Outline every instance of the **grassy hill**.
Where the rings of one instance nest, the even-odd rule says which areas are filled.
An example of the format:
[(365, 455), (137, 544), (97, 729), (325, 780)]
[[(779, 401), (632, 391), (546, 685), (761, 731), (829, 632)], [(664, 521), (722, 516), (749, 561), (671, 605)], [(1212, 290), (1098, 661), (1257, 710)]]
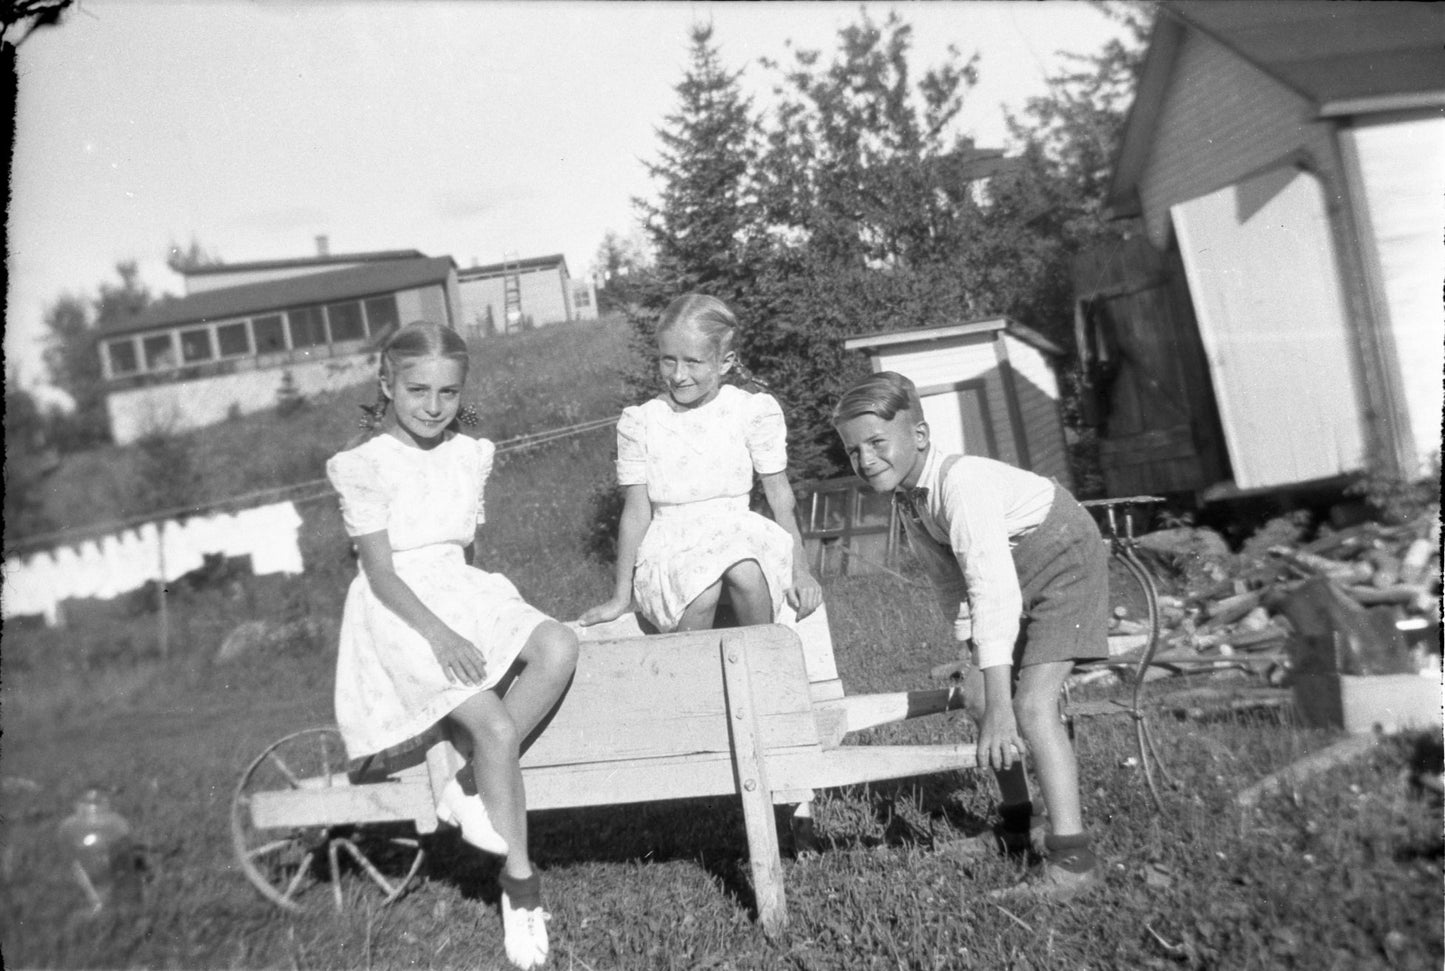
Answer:
[[(140, 446), (112, 446), (67, 456), (47, 482), (44, 511), (58, 530), (93, 526), (184, 504), (204, 505), (264, 489), (289, 486), (323, 478), (325, 461), (357, 433), (358, 406), (375, 401), (375, 388), (369, 382), (349, 389), (312, 397), (284, 417), (275, 410), (239, 417), (204, 429), (172, 435), (149, 457)], [(475, 344), (467, 398), (481, 413), (480, 434), (495, 441), (617, 414), (621, 404), (621, 375), (627, 355), (627, 327), (620, 319), (557, 326), (533, 332), (490, 338)], [(610, 437), (593, 434), (588, 439), (610, 449)]]

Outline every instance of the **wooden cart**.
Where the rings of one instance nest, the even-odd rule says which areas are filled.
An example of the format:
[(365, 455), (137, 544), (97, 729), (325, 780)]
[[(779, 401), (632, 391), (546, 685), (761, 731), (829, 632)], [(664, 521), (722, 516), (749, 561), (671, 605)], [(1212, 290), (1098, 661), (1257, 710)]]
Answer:
[[(773, 806), (810, 801), (816, 789), (977, 767), (974, 744), (855, 746), (842, 744), (851, 731), (962, 707), (957, 688), (846, 696), (838, 678), (824, 609), (802, 622), (643, 637), (632, 617), (585, 631), (576, 676), (549, 725), (522, 758), (529, 810), (541, 810), (731, 795), (742, 801), (757, 909), (765, 930), (775, 933), (786, 921), (784, 890)], [(265, 749), (242, 774), (231, 804), (234, 849), (244, 874), (268, 899), (292, 911), (325, 894), (310, 893), (328, 877), (336, 907), (343, 904), (339, 866), (344, 853), (391, 901), (402, 893), (424, 860), (421, 841), (409, 834), (391, 837), (388, 876), (351, 836), (358, 825), (410, 821), (419, 835), (436, 830), (435, 796), (463, 762), (444, 737), (418, 751), (413, 765), (356, 771), (335, 728), (316, 728), (286, 736)]]

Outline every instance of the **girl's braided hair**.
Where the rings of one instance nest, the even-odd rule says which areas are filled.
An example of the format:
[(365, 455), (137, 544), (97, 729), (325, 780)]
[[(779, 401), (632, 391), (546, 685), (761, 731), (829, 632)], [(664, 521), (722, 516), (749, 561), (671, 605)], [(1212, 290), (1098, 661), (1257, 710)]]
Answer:
[(743, 363), (733, 348), (738, 322), (730, 308), (719, 298), (699, 293), (687, 293), (672, 300), (662, 312), (655, 330), (655, 336), (659, 336), (669, 330), (686, 325), (696, 326), (710, 341), (720, 357), (734, 351), (733, 370), (742, 385), (749, 390), (771, 390), (767, 382), (756, 376)]
[[(349, 449), (379, 433), (390, 401), (380, 384), (390, 382), (406, 361), (430, 357), (438, 357), (456, 361), (461, 364), (464, 379), (470, 364), (470, 355), (465, 341), (454, 329), (424, 320), (417, 320), (398, 328), (381, 347), (377, 398), (373, 404), (359, 406), (364, 414), (358, 423), (363, 433), (347, 445)], [(475, 409), (466, 404), (459, 411), (453, 425), (461, 424), (472, 425), (478, 421)]]

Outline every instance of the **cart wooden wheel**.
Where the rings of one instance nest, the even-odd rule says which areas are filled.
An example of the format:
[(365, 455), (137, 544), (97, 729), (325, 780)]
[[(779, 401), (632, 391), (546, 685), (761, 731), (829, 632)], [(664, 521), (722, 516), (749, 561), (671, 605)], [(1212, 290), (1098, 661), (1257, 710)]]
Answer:
[[(338, 731), (331, 727), (306, 729), (286, 736), (267, 747), (248, 767), (240, 778), (231, 802), (231, 827), (234, 852), (244, 875), (268, 900), (289, 911), (298, 912), (323, 895), (317, 887), (329, 881), (336, 910), (343, 909), (342, 870), (354, 866), (382, 891), (386, 904), (400, 897), (420, 868), (424, 855), (418, 839), (398, 836), (363, 839), (355, 820), (327, 818), (321, 810), (300, 825), (273, 826), (257, 820), (255, 810), (268, 793), (305, 791), (350, 786), (345, 749)], [(382, 870), (405, 874), (398, 880), (388, 877)]]

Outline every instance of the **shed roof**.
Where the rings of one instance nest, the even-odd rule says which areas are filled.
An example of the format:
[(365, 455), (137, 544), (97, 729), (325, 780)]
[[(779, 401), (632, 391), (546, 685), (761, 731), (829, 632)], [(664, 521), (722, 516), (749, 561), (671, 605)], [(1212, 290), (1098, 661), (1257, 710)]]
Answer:
[(1396, 1), (1367, 3), (1290, 0), (1245, 3), (1234, 0), (1174, 0), (1161, 5), (1121, 143), (1107, 202), (1121, 216), (1138, 211), (1132, 194), (1146, 162), (1163, 100), (1171, 83), (1175, 59), (1184, 31), (1192, 29), (1206, 36), (1312, 104), (1322, 117), (1445, 105), (1445, 5)]
[(904, 329), (845, 338), (844, 344), (845, 350), (866, 349), (895, 345), (935, 342), (1002, 331), (1049, 354), (1064, 355), (1063, 349), (1039, 333), (1004, 316), (991, 318), (984, 318), (946, 325)]
[(269, 260), (240, 263), (226, 263), (188, 268), (180, 271), (184, 277), (314, 266), (324, 266), (330, 264), (349, 264), (361, 262), (377, 262), (425, 258), (425, 254), (415, 249), (374, 251), (356, 253)]
[(251, 315), (297, 306), (330, 302), (392, 292), (445, 281), (455, 267), (450, 256), (428, 258), (424, 257), (371, 264), (334, 271), (216, 289), (153, 304), (138, 315), (102, 328), (107, 336), (192, 323), (199, 323)]
[(502, 275), (512, 271), (525, 272), (541, 269), (549, 269), (559, 265), (566, 269), (566, 262), (563, 254), (554, 254), (546, 256), (534, 257), (466, 268), (458, 271), (459, 280), (464, 281)]

